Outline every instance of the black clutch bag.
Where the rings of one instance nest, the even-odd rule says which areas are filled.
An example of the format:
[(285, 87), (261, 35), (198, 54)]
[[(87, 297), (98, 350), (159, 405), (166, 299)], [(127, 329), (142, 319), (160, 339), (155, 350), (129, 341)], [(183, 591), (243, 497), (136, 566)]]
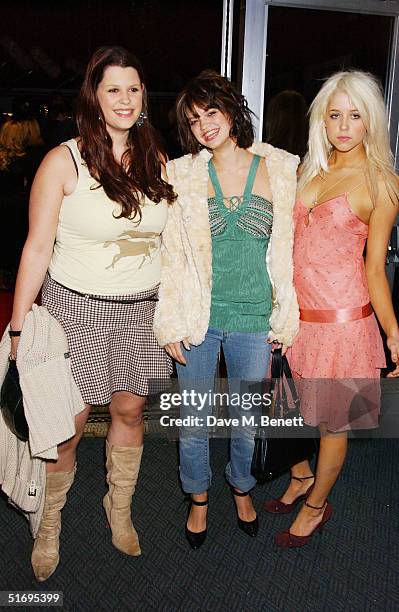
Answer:
[[(311, 459), (316, 451), (317, 443), (314, 437), (289, 438), (275, 437), (269, 437), (265, 427), (260, 427), (256, 436), (251, 468), (251, 472), (259, 484), (267, 482), (287, 471), (292, 466), (306, 459)], [(271, 405), (267, 413), (270, 418), (282, 418), (287, 419), (300, 416), (300, 402), (287, 358), (282, 353), (281, 349), (276, 349), (272, 354), (271, 374), (272, 378), (270, 393), (271, 397)], [(306, 432), (311, 435), (309, 431)]]
[(0, 403), (2, 415), (7, 426), (16, 437), (25, 442), (29, 440), (29, 430), (24, 411), (22, 392), (19, 381), (19, 375), (15, 360), (9, 359), (9, 366), (2, 385), (0, 393)]

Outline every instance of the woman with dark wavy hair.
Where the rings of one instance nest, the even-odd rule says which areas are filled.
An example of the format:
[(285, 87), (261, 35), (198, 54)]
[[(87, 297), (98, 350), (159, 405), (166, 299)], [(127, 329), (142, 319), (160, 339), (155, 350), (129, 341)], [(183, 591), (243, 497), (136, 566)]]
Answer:
[(143, 438), (142, 410), (149, 390), (149, 380), (167, 378), (171, 375), (169, 358), (157, 343), (152, 330), (153, 316), (160, 277), (160, 237), (166, 223), (168, 202), (176, 199), (173, 190), (164, 177), (165, 154), (147, 118), (147, 100), (142, 70), (136, 58), (121, 47), (102, 47), (95, 52), (89, 63), (80, 96), (78, 114), (79, 137), (68, 141), (50, 151), (39, 168), (31, 192), (29, 233), (23, 252), (18, 274), (12, 318), (12, 357), (16, 358), (19, 332), (42, 284), (42, 303), (64, 328), (69, 344), (72, 372), (86, 406), (76, 418), (76, 433), (70, 440), (58, 447), (58, 461), (47, 463), (46, 491), (43, 514), (32, 553), (32, 564), (37, 581), (44, 581), (55, 571), (59, 560), (60, 513), (74, 478), (76, 447), (82, 435), (91, 405), (110, 403), (111, 422), (106, 443), (108, 492), (102, 502), (112, 531), (112, 543), (125, 554), (136, 556), (141, 553), (138, 537), (131, 521), (130, 508), (141, 461)]
[[(168, 177), (178, 194), (178, 200), (171, 210), (163, 236), (163, 263), (159, 301), (156, 311), (154, 329), (159, 342), (176, 361), (180, 386), (193, 401), (182, 409), (182, 416), (198, 417), (193, 426), (180, 429), (180, 476), (184, 491), (192, 496), (186, 527), (186, 536), (192, 548), (200, 548), (206, 537), (208, 492), (211, 482), (209, 455), (209, 436), (206, 423), (212, 408), (212, 395), (218, 355), (223, 347), (229, 381), (230, 398), (244, 392), (248, 381), (260, 381), (266, 376), (272, 341), (289, 347), (298, 328), (298, 308), (292, 281), (293, 206), (295, 195), (298, 158), (269, 144), (254, 143), (254, 132), (247, 102), (228, 80), (213, 71), (206, 70), (189, 83), (177, 100), (177, 119), (182, 146), (190, 154), (168, 163)], [(255, 484), (251, 471), (254, 427), (232, 427), (229, 462), (226, 469), (226, 477), (234, 497), (240, 529), (251, 538), (257, 535), (258, 520), (249, 492)], [(245, 406), (230, 406), (230, 415), (240, 421), (245, 414)], [(201, 410), (193, 399), (204, 393), (208, 400)]]

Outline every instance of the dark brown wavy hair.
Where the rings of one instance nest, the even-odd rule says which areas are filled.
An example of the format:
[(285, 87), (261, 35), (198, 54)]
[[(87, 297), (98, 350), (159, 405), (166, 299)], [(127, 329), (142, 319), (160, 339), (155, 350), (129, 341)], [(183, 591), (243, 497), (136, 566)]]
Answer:
[[(112, 149), (112, 140), (107, 131), (103, 115), (97, 97), (97, 89), (103, 78), (105, 69), (110, 66), (131, 67), (137, 70), (141, 83), (144, 83), (142, 67), (136, 57), (125, 49), (117, 46), (100, 47), (90, 59), (78, 101), (77, 120), (81, 140), (79, 144), (81, 154), (91, 175), (100, 183), (108, 197), (121, 205), (121, 213), (117, 218), (123, 217), (133, 219), (137, 216), (141, 221), (141, 209), (140, 204), (144, 195), (158, 204), (163, 198), (171, 202), (177, 198), (171, 186), (162, 177), (162, 163), (166, 158), (166, 153), (158, 135), (146, 118), (142, 126), (133, 125), (129, 132), (127, 144), (128, 148), (123, 155), (121, 164), (115, 160)], [(148, 117), (148, 104), (146, 91), (144, 87), (142, 110)]]
[(230, 136), (240, 148), (249, 148), (254, 142), (254, 130), (252, 122), (252, 112), (249, 108), (245, 98), (234, 86), (229, 80), (213, 70), (208, 69), (202, 72), (188, 83), (178, 97), (176, 104), (176, 110), (179, 138), (183, 149), (188, 152), (194, 154), (198, 153), (202, 147), (192, 133), (188, 118), (195, 114), (194, 105), (204, 110), (215, 108), (221, 111), (229, 120), (231, 124)]

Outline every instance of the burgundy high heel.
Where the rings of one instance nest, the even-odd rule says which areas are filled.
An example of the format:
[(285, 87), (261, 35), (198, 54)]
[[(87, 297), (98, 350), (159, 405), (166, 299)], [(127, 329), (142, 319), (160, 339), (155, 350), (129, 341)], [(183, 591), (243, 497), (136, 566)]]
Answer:
[(321, 522), (315, 527), (311, 533), (305, 536), (298, 536), (291, 533), (289, 529), (276, 535), (275, 540), (277, 546), (287, 548), (300, 547), (306, 545), (317, 531), (321, 532), (325, 524), (332, 516), (332, 507), (327, 499), (323, 506), (319, 507), (312, 506), (305, 500), (305, 505), (310, 508), (320, 510), (324, 509)]
[[(277, 514), (286, 514), (292, 512), (300, 501), (307, 499), (311, 492), (313, 488), (314, 484), (312, 484), (307, 490), (304, 494), (299, 495), (291, 504), (287, 504), (281, 501), (281, 498), (269, 500), (264, 503), (264, 508), (267, 512)], [(313, 474), (312, 476), (302, 477), (298, 477), (292, 476), (291, 479), (301, 481), (314, 478)]]

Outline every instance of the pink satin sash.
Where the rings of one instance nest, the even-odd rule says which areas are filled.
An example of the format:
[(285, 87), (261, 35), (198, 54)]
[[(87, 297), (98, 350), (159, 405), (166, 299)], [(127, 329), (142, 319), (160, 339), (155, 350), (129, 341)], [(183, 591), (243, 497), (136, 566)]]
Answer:
[(370, 301), (369, 303), (361, 307), (330, 310), (314, 310), (300, 309), (300, 318), (302, 321), (319, 323), (340, 323), (358, 320), (370, 316), (373, 312), (373, 311)]

